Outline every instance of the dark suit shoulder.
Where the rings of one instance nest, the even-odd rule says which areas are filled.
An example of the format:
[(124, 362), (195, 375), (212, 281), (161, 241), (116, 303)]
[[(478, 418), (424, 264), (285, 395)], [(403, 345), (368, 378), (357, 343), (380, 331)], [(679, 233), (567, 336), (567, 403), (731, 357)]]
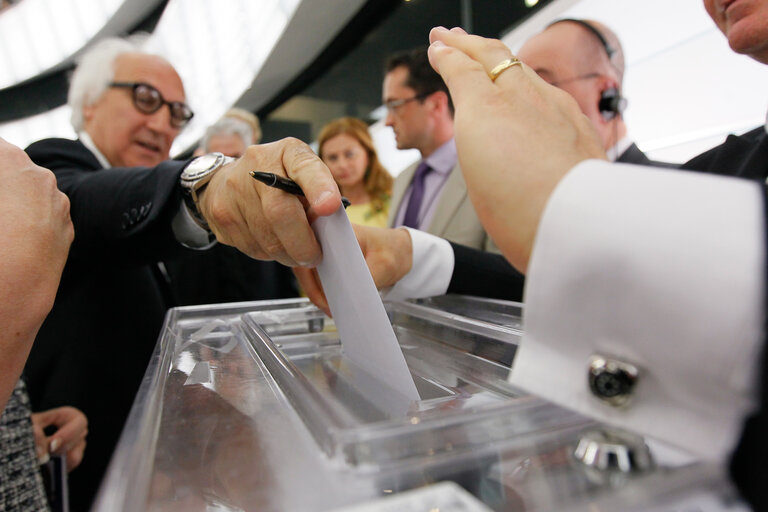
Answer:
[(80, 141), (61, 139), (45, 139), (30, 145), (26, 150), (35, 163), (51, 170), (56, 176), (59, 189), (69, 197), (71, 218), (75, 228), (76, 237), (70, 251), (70, 260), (95, 261), (107, 256), (112, 259), (129, 260), (135, 263), (146, 263), (175, 255), (182, 250), (172, 231), (172, 220), (181, 207), (182, 193), (178, 177), (188, 161), (162, 161), (156, 167), (103, 168), (92, 152)]
[(655, 167), (670, 168), (678, 168), (679, 164), (657, 161), (649, 159), (645, 153), (639, 149), (636, 144), (632, 143), (617, 159), (616, 161), (622, 163), (628, 163)]
[(764, 126), (760, 126), (741, 135), (729, 135), (723, 143), (693, 158), (681, 166), (682, 169), (709, 172), (718, 174), (750, 178), (761, 177), (766, 173), (765, 168), (768, 163), (768, 143)]
[(31, 144), (25, 150), (32, 161), (39, 165), (50, 169), (54, 171), (58, 168), (65, 167), (78, 168), (84, 170), (95, 170), (102, 167), (96, 158), (80, 141), (60, 138), (50, 138), (38, 141)]

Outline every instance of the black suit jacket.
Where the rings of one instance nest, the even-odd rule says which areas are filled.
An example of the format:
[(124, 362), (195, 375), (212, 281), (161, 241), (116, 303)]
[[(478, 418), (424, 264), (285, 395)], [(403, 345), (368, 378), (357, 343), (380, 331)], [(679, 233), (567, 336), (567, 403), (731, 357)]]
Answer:
[(34, 162), (53, 171), (58, 179), (58, 186), (70, 199), (75, 235), (53, 308), (40, 329), (25, 369), (33, 406), (37, 411), (67, 404), (81, 409), (89, 419), (89, 431), (85, 456), (80, 467), (70, 475), (70, 494), (73, 510), (87, 510), (115, 446), (154, 348), (168, 304), (167, 285), (160, 278), (155, 264), (159, 260), (181, 254), (185, 250), (176, 241), (171, 229), (171, 221), (182, 201), (178, 177), (186, 162), (165, 161), (155, 168), (103, 169), (92, 153), (80, 141), (49, 139), (32, 144), (26, 151)]
[[(764, 339), (768, 334), (768, 312), (766, 312), (766, 323), (763, 333), (764, 337), (760, 389), (760, 401), (757, 408), (744, 424), (742, 435), (731, 460), (730, 468), (731, 476), (734, 482), (755, 511), (768, 510), (768, 450), (768, 347)], [(764, 185), (768, 174), (768, 138), (763, 125), (740, 136), (729, 135), (724, 143), (694, 158), (681, 167), (685, 169), (756, 180)], [(766, 229), (768, 231), (768, 199), (764, 199)]]
[(724, 143), (695, 157), (681, 166), (682, 169), (700, 171), (721, 175), (733, 176), (764, 181), (768, 175), (768, 138), (764, 127), (761, 126), (740, 136), (729, 135)]
[(218, 244), (205, 251), (196, 251), (190, 256), (165, 262), (175, 302), (178, 306), (289, 298), (298, 296), (298, 288), (293, 274), (290, 268), (273, 261), (261, 261), (253, 259), (233, 247), (222, 244)]
[(645, 153), (638, 148), (636, 144), (632, 143), (617, 159), (616, 161), (622, 163), (626, 163), (656, 167), (675, 168), (679, 167), (679, 164), (670, 163), (650, 160)]

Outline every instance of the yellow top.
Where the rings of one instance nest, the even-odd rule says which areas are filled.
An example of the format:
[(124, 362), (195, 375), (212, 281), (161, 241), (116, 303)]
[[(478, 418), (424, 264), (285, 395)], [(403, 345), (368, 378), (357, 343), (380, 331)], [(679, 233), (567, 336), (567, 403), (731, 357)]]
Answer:
[(370, 201), (369, 203), (355, 204), (351, 205), (346, 208), (346, 212), (351, 222), (356, 224), (379, 227), (386, 227), (387, 225), (389, 206), (389, 202), (385, 202), (385, 207), (380, 211), (376, 212), (372, 211)]

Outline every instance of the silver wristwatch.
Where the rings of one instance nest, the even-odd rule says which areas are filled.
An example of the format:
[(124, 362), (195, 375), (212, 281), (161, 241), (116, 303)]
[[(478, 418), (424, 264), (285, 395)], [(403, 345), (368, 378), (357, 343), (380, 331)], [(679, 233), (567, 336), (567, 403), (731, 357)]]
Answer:
[(209, 231), (208, 225), (200, 211), (198, 205), (198, 196), (214, 175), (222, 166), (232, 162), (234, 158), (225, 156), (221, 153), (211, 153), (195, 158), (185, 167), (180, 176), (180, 182), (183, 192), (184, 201), (192, 216), (199, 225)]

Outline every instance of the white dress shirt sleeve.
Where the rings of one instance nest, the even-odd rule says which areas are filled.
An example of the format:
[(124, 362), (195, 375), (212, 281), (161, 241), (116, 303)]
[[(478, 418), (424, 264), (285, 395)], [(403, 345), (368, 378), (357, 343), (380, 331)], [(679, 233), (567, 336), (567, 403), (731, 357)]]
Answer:
[(400, 228), (407, 229), (411, 237), (412, 247), (412, 268), (404, 277), (393, 286), (382, 291), (381, 295), (384, 300), (402, 300), (412, 298), (420, 298), (446, 294), (454, 268), (454, 255), (450, 243), (443, 239), (424, 232), (409, 228)]
[[(758, 184), (744, 180), (589, 160), (575, 167), (556, 188), (542, 217), (530, 263), (525, 296), (525, 335), (512, 366), (510, 381), (521, 388), (602, 421), (666, 441), (707, 458), (722, 460), (734, 446), (743, 418), (755, 402), (757, 366), (764, 310), (765, 233), (762, 195)], [(593, 397), (588, 384), (588, 367), (591, 355), (603, 355), (638, 366), (640, 373), (631, 403), (618, 409)]]
[(212, 237), (209, 232), (200, 226), (194, 219), (187, 206), (182, 201), (178, 211), (172, 220), (172, 230), (177, 241), (186, 247), (192, 249), (202, 250), (210, 248), (217, 243), (215, 238)]

